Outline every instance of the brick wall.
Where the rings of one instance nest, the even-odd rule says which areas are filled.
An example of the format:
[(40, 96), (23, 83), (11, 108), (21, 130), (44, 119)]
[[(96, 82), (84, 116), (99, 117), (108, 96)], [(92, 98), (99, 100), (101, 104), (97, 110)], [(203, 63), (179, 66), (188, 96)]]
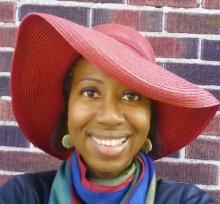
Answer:
[[(71, 20), (86, 26), (91, 27), (97, 24), (110, 22), (121, 23), (135, 28), (149, 38), (155, 50), (157, 57), (157, 61), (165, 68), (209, 90), (220, 100), (220, 0), (189, 0), (185, 1), (179, 0), (95, 0), (69, 1), (58, 1), (52, 0), (48, 1), (38, 0), (29, 1), (19, 0), (15, 1), (0, 1), (0, 185), (6, 182), (11, 176), (25, 172), (31, 172), (56, 168), (61, 162), (48, 155), (46, 155), (28, 142), (20, 131), (18, 127), (11, 109), (11, 101), (9, 85), (10, 71), (11, 60), (14, 48), (16, 31), (21, 19), (29, 12), (33, 11), (54, 14)], [(208, 192), (220, 204), (220, 178), (219, 174), (220, 164), (220, 109), (209, 126), (198, 138), (187, 147), (168, 157), (156, 162), (158, 178), (165, 178), (194, 183)]]

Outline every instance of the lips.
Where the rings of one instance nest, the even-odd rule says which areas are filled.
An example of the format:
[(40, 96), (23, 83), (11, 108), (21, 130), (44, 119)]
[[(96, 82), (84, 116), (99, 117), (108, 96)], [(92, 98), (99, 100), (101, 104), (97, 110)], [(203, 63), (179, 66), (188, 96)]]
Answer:
[(100, 153), (107, 156), (115, 156), (122, 152), (124, 148), (128, 145), (128, 140), (130, 133), (126, 131), (102, 131), (104, 130), (99, 131), (95, 130), (97, 131), (90, 132), (89, 135), (91, 139), (93, 142), (95, 148), (98, 152), (100, 155)]

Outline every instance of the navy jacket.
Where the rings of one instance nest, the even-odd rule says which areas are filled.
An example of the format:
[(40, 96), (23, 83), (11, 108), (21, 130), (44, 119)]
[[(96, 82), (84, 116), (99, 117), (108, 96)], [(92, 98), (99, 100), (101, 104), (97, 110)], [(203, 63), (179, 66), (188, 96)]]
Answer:
[[(49, 195), (51, 186), (56, 173), (56, 171), (48, 171), (50, 172), (45, 172), (30, 174), (19, 175), (14, 177), (5, 184), (0, 190), (0, 204), (48, 204)], [(201, 190), (195, 186), (191, 184), (179, 183), (171, 181), (163, 180), (157, 182), (156, 200), (154, 204), (214, 204), (214, 202), (209, 198), (207, 193)]]

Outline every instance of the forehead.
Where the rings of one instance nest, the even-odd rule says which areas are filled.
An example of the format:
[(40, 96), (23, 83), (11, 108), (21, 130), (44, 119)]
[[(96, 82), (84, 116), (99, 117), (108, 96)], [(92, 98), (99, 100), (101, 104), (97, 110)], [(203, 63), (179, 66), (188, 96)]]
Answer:
[(95, 64), (93, 64), (84, 58), (82, 57), (80, 57), (73, 66), (73, 83), (78, 81), (84, 78), (93, 78), (98, 79), (104, 82), (106, 82), (123, 87), (125, 86), (119, 82), (111, 77), (102, 72)]
[(93, 64), (84, 58), (82, 57), (81, 57), (74, 63), (73, 68), (75, 78), (76, 77), (83, 77), (89, 75), (100, 75), (104, 76), (104, 73), (99, 70), (97, 66)]

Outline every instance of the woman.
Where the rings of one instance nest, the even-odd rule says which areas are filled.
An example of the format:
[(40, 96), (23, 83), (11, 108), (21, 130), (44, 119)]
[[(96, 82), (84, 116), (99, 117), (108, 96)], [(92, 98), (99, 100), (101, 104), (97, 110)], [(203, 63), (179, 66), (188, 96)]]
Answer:
[(13, 110), (20, 127), (29, 140), (36, 146), (50, 154), (65, 160), (57, 171), (46, 172), (16, 176), (3, 187), (0, 192), (0, 203), (48, 203), (52, 204), (63, 203), (144, 203), (213, 203), (205, 192), (192, 185), (173, 182), (163, 180), (156, 183), (153, 159), (158, 159), (178, 150), (188, 144), (199, 135), (213, 117), (219, 106), (219, 101), (208, 92), (156, 65), (153, 51), (148, 41), (137, 32), (129, 27), (115, 24), (98, 25), (92, 30), (61, 18), (45, 14), (31, 13), (22, 22), (19, 29), (12, 67), (11, 81)]

